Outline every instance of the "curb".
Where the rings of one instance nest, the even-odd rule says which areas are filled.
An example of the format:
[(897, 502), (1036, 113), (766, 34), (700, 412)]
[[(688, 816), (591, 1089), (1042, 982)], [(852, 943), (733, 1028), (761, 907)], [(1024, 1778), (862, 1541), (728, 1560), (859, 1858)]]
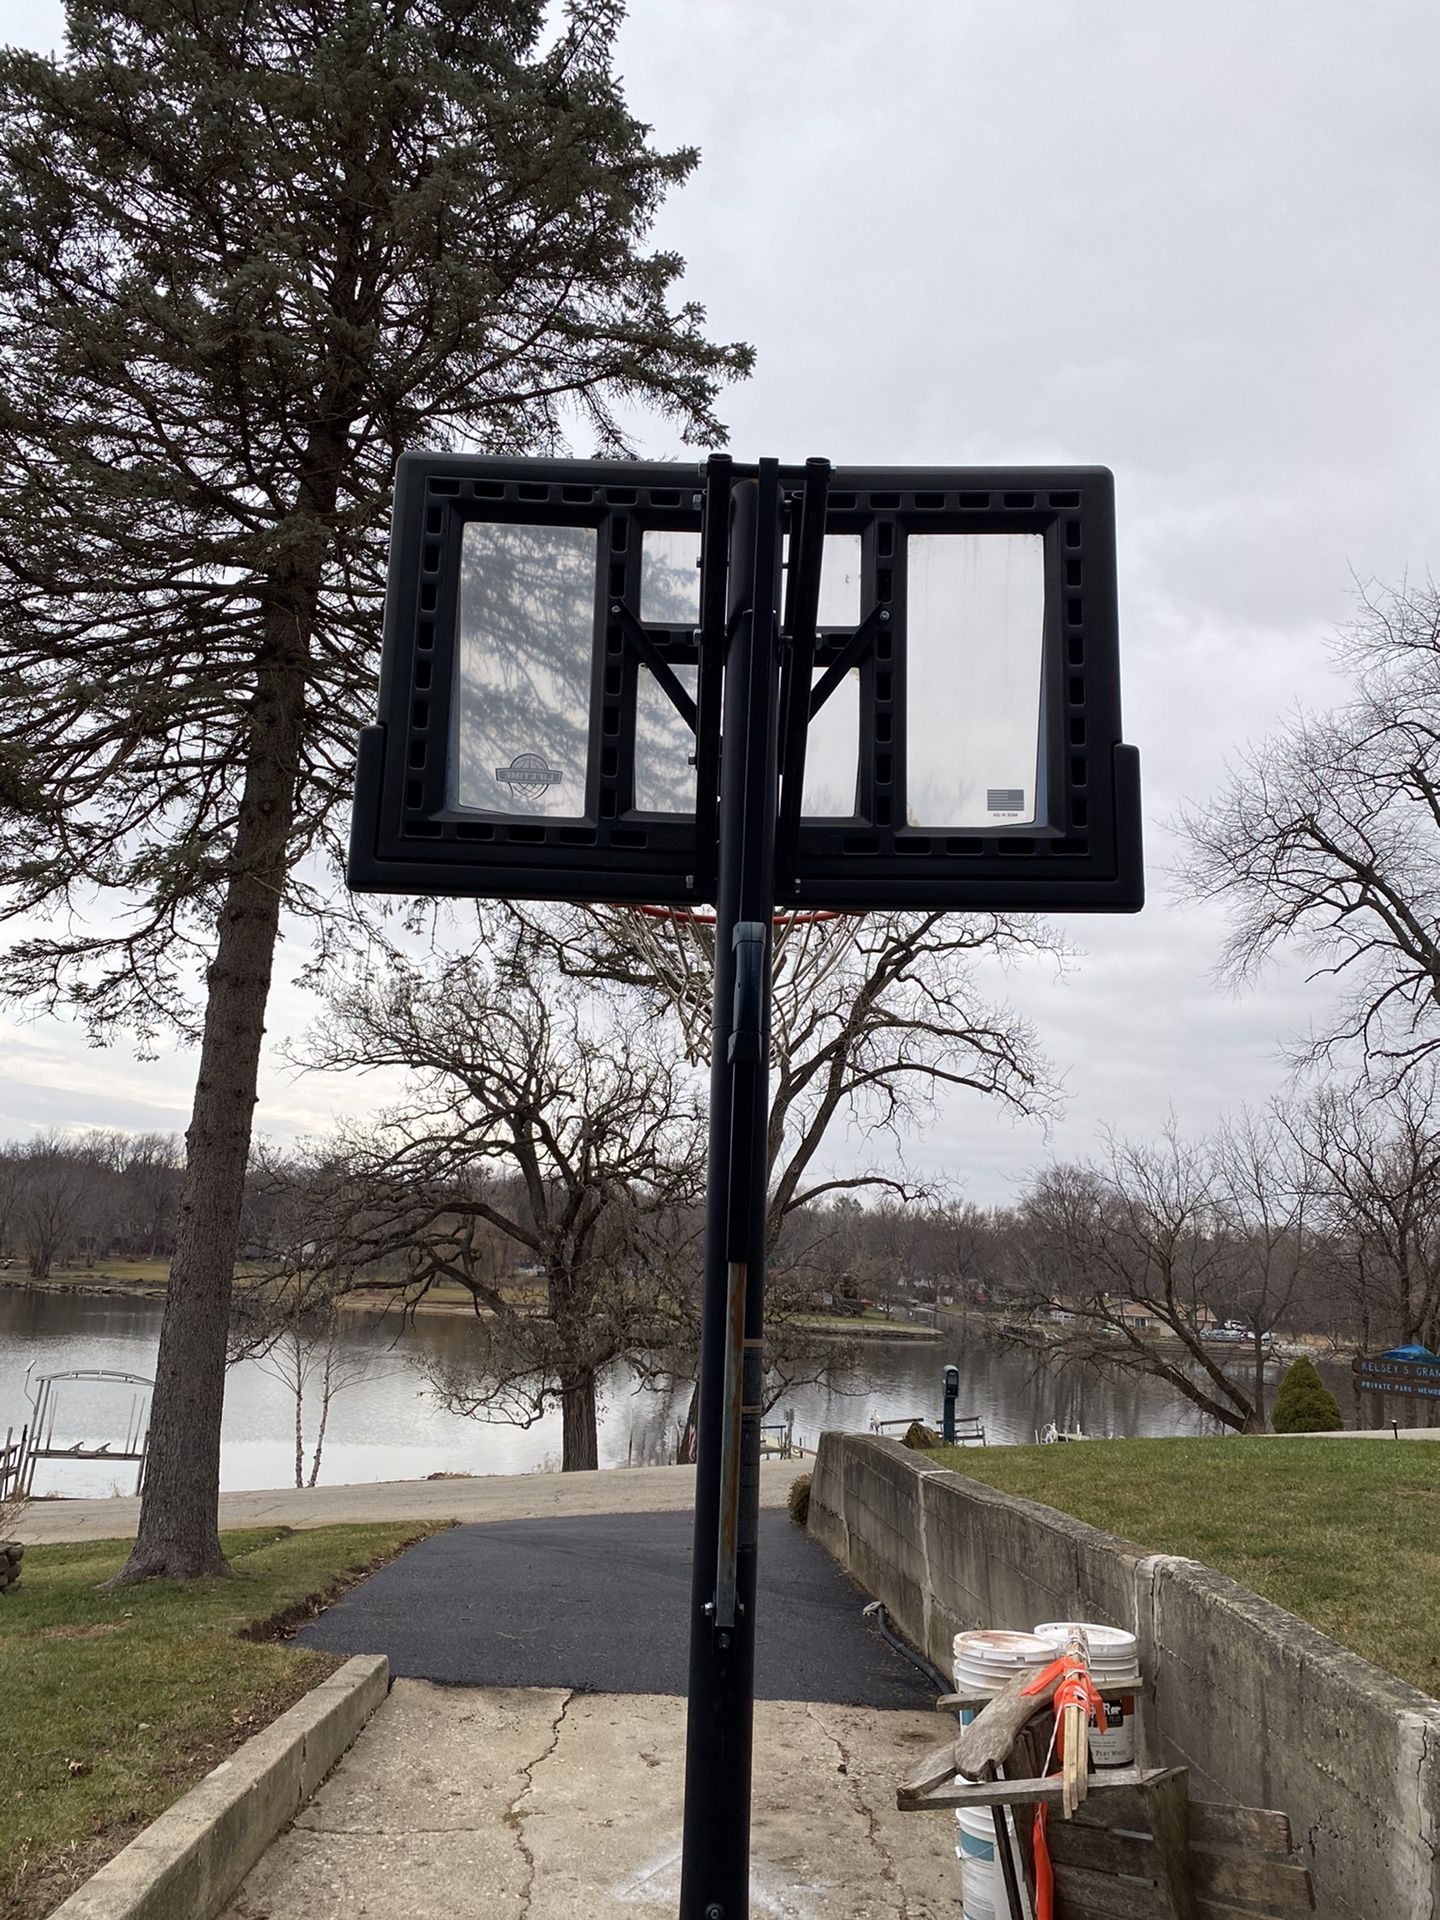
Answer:
[(326, 1776), (388, 1693), (388, 1659), (384, 1656), (354, 1656), (273, 1723), (248, 1741), (145, 1829), (52, 1913), (51, 1920), (214, 1920), (263, 1853)]

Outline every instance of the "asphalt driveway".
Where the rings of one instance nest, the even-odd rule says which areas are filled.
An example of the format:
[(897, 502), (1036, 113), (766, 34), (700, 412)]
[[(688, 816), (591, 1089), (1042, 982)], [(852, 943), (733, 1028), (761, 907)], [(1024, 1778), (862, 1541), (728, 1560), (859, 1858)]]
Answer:
[[(504, 1521), (462, 1526), (422, 1542), (350, 1592), (297, 1636), (301, 1643), (343, 1653), (386, 1653), (394, 1675), (462, 1686), (567, 1689), (582, 1693), (683, 1694), (686, 1689), (692, 1517), (688, 1511)], [(823, 1702), (884, 1709), (929, 1708), (935, 1689), (861, 1614), (868, 1598), (782, 1510), (760, 1512), (756, 1693), (758, 1699)]]

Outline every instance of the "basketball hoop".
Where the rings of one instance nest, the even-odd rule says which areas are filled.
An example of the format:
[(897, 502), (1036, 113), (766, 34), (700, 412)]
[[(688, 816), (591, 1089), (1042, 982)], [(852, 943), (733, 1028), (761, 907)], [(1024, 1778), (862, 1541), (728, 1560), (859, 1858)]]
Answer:
[[(619, 941), (640, 956), (681, 1023), (687, 1060), (696, 1065), (710, 1058), (716, 915), (712, 910), (655, 905), (616, 905), (592, 905), (588, 911)], [(783, 1034), (791, 1002), (802, 984), (806, 997), (851, 953), (862, 916), (831, 910), (777, 911), (773, 918), (772, 956), (775, 1027)]]
[(589, 977), (629, 981), (678, 1017), (689, 1061), (711, 1068), (680, 1920), (747, 1914), (770, 1079), (787, 1074), (817, 1019), (850, 1018), (870, 915), (1138, 910), (1143, 898), (1138, 755), (1121, 740), (1113, 479), (1104, 468), (845, 468), (711, 455), (702, 465), (408, 453), (399, 458), (386, 595), (380, 715), (360, 736), (347, 874), (357, 891), (576, 903), (613, 943)]

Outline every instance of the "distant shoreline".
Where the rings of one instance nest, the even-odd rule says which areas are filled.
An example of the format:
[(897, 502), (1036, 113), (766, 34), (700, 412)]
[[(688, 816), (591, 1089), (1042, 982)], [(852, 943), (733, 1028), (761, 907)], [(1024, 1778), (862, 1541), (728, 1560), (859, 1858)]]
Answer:
[(942, 1338), (942, 1330), (912, 1323), (900, 1322), (885, 1324), (857, 1321), (853, 1323), (826, 1321), (813, 1322), (802, 1319), (794, 1323), (807, 1332), (821, 1338), (873, 1340), (908, 1342), (932, 1342)]
[[(98, 1298), (124, 1297), (162, 1304), (168, 1291), (168, 1280), (117, 1273), (97, 1268), (93, 1274), (56, 1276), (37, 1282), (23, 1270), (0, 1273), (0, 1289), (53, 1295)], [(800, 1325), (820, 1339), (929, 1343), (941, 1339), (943, 1330), (905, 1322), (883, 1323), (860, 1321), (799, 1321)], [(361, 1290), (340, 1298), (341, 1310), (379, 1314), (389, 1310), (399, 1311), (394, 1294)], [(474, 1316), (470, 1300), (426, 1298), (405, 1309), (407, 1313)]]

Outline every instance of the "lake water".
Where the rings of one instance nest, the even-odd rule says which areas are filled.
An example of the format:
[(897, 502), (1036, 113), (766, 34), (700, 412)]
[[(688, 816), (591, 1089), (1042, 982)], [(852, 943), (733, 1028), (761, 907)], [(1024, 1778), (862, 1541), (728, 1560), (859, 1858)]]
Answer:
[[(790, 1392), (767, 1420), (780, 1420), (787, 1405), (796, 1409), (795, 1432), (809, 1444), (826, 1428), (865, 1432), (872, 1422), (921, 1415), (939, 1425), (942, 1365), (952, 1361), (961, 1368), (960, 1412), (980, 1415), (991, 1442), (1029, 1442), (1048, 1421), (1095, 1436), (1152, 1436), (1203, 1432), (1202, 1418), (1181, 1396), (1159, 1381), (1049, 1364), (988, 1339), (981, 1323), (956, 1318), (936, 1342), (867, 1341), (857, 1371)], [(474, 1350), (476, 1328), (464, 1314), (423, 1314), (404, 1327), (393, 1317), (356, 1315), (345, 1321), (345, 1354), (366, 1363), (365, 1377), (332, 1402), (320, 1474), (322, 1485), (423, 1477), (434, 1472), (517, 1473), (559, 1466), (559, 1413), (524, 1429), (458, 1415), (444, 1407), (426, 1376), (430, 1368), (464, 1362)], [(162, 1308), (151, 1300), (0, 1288), (0, 1434), (27, 1419), (26, 1377), (69, 1369), (106, 1369), (153, 1376)], [(293, 1485), (293, 1398), (286, 1386), (249, 1360), (229, 1372), (222, 1440), (221, 1484), (229, 1490)], [(605, 1377), (599, 1443), (602, 1468), (673, 1459), (676, 1427), (683, 1420), (689, 1388), (668, 1394), (642, 1387), (628, 1368), (617, 1366)], [(123, 1434), (133, 1389), (76, 1382), (60, 1386), (54, 1442), (92, 1441)], [(134, 1466), (51, 1462), (37, 1470), (35, 1492), (85, 1496), (134, 1491)]]

